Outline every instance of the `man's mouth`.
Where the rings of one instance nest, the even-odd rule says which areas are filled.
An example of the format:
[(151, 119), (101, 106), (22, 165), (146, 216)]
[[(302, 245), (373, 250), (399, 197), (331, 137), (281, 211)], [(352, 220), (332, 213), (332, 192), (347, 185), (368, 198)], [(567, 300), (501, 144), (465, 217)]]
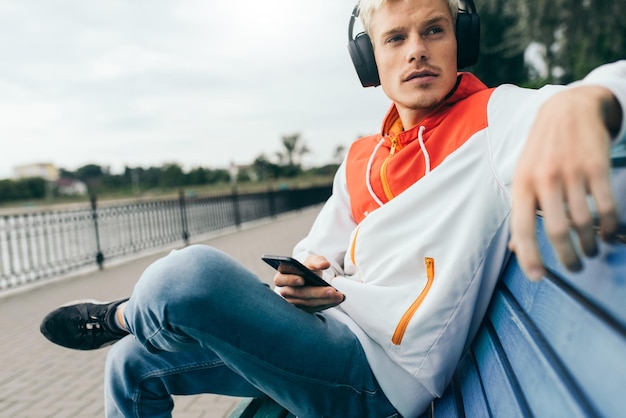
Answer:
[(438, 75), (434, 72), (429, 70), (422, 70), (420, 71), (413, 71), (408, 74), (404, 79), (403, 81), (406, 82), (416, 79), (422, 79), (431, 77), (435, 77)]

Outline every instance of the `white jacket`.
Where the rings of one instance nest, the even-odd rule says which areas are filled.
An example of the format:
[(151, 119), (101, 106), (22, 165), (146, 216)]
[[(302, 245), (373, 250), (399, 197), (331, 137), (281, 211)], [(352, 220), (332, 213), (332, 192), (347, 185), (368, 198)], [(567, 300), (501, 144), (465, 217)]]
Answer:
[[(535, 91), (506, 84), (491, 90), (478, 86), (472, 75), (462, 73), (457, 95), (439, 115), (430, 116), (411, 132), (407, 132), (403, 152), (412, 147), (410, 165), (420, 171), (413, 183), (400, 189), (399, 193), (386, 196), (376, 174), (389, 152), (389, 137), (395, 135), (390, 130), (397, 117), (394, 107), (386, 117), (382, 134), (355, 141), (336, 175), (332, 195), (321, 211), (310, 232), (294, 249), (293, 255), (303, 261), (310, 253), (325, 256), (333, 265), (323, 273), (325, 279), (346, 295), (346, 301), (324, 313), (346, 324), (360, 339), (374, 373), (389, 400), (404, 417), (414, 417), (423, 412), (432, 399), (441, 395), (449, 382), (461, 356), (473, 337), (483, 317), (507, 253), (508, 219), (511, 210), (510, 185), (516, 163), (539, 106), (565, 86), (548, 86)], [(610, 88), (626, 110), (626, 60), (600, 67), (576, 84), (601, 85)], [(463, 104), (472, 108), (467, 117), (445, 117)], [(365, 190), (371, 195), (361, 199), (363, 213), (355, 211), (355, 195)], [(436, 151), (440, 144), (450, 140), (459, 142), (451, 151)], [(462, 125), (464, 138), (449, 138)], [(626, 116), (624, 118), (618, 138), (622, 138), (626, 130)], [(357, 187), (354, 179), (364, 184)]]

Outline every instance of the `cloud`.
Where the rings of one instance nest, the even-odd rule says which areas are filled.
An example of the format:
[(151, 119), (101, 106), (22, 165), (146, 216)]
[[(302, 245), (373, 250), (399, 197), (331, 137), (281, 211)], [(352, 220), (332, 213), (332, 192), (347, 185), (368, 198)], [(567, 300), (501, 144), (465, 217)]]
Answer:
[(304, 162), (322, 165), (330, 160), (337, 145), (346, 145), (358, 135), (376, 131), (389, 103), (379, 89), (362, 89), (347, 54), (347, 23), (353, 4), (345, 0), (323, 0), (305, 4), (291, 0), (242, 1), (149, 0), (84, 2), (67, 0), (58, 2), (6, 0), (0, 6), (0, 112), (0, 133), (10, 145), (0, 161), (0, 178), (10, 176), (15, 165), (49, 161), (71, 170), (90, 163), (108, 166), (118, 172), (125, 166), (151, 166), (175, 161), (184, 166), (227, 167), (231, 162), (248, 163), (260, 154), (273, 155), (280, 147), (280, 136), (300, 131), (313, 152)]

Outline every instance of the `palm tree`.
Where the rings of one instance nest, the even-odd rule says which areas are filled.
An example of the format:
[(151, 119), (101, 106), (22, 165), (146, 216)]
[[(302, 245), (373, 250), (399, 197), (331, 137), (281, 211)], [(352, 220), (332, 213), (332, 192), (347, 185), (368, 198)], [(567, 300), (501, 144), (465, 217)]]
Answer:
[(276, 153), (282, 163), (285, 159), (289, 166), (300, 166), (300, 158), (305, 154), (310, 152), (310, 150), (304, 142), (300, 133), (295, 133), (293, 134), (281, 136), (281, 141), (284, 147), (284, 153)]

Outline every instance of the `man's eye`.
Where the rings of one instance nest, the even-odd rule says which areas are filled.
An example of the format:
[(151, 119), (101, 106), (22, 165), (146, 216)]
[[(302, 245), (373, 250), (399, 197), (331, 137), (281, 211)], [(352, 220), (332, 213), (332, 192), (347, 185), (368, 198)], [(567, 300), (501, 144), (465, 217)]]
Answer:
[(399, 35), (395, 35), (397, 36), (390, 37), (387, 41), (387, 43), (395, 43), (403, 40), (405, 38)]
[(438, 34), (443, 32), (443, 29), (440, 27), (432, 27), (425, 32), (428, 34)]

